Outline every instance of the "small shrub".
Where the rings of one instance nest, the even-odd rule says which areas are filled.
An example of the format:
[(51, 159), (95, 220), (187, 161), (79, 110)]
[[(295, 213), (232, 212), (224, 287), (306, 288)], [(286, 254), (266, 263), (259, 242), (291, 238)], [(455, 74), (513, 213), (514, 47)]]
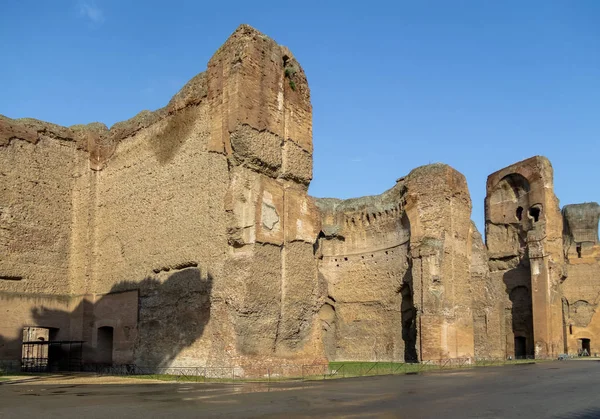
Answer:
[(284, 71), (285, 75), (285, 77), (289, 78), (293, 76), (297, 71), (297, 70), (295, 67), (291, 66), (287, 66)]

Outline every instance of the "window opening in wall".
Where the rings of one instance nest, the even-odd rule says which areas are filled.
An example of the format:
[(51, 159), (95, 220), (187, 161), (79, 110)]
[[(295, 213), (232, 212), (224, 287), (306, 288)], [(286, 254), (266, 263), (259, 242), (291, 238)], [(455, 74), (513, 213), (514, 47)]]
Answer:
[(539, 220), (540, 213), (540, 209), (536, 207), (533, 207), (529, 209), (529, 215), (533, 218), (534, 222), (538, 222)]
[(573, 333), (572, 325), (570, 323), (569, 328), (569, 334), (572, 335)]
[(519, 221), (523, 220), (522, 219), (523, 207), (519, 206), (516, 211), (516, 216)]
[(582, 256), (582, 249), (581, 244), (579, 244), (576, 246), (576, 250), (577, 252), (578, 258), (581, 258)]

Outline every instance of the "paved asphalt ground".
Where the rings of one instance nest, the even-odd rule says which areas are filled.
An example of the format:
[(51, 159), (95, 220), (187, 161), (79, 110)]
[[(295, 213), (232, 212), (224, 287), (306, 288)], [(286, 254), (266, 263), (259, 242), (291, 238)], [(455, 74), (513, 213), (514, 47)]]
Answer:
[(42, 382), (0, 383), (0, 418), (94, 418), (113, 419), (122, 418), (275, 417), (293, 418), (298, 417), (479, 418), (600, 418), (600, 361), (557, 361), (545, 363), (399, 376), (383, 376), (310, 382), (242, 384), (165, 383), (153, 384), (141, 382), (132, 384), (73, 384), (47, 385)]

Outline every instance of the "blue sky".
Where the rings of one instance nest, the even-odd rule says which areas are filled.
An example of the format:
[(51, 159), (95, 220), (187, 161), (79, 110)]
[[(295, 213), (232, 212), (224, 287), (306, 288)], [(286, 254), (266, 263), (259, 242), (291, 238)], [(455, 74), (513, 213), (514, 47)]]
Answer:
[(312, 94), (314, 129), (314, 179), (309, 190), (312, 195), (344, 198), (381, 193), (416, 166), (444, 161), (466, 175), (473, 200), (473, 218), (481, 229), (483, 225), (483, 203), (487, 175), (514, 162), (536, 155), (546, 155), (554, 165), (556, 192), (562, 204), (600, 200), (598, 156), (600, 149), (600, 2), (594, 0), (554, 1), (396, 1), (392, 2), (310, 1), (243, 2), (82, 0), (33, 1), (4, 1), (0, 6), (0, 40), (2, 44), (0, 72), (0, 113), (13, 118), (32, 117), (64, 125), (102, 121), (109, 126), (143, 110), (160, 108), (194, 75), (205, 70), (209, 58), (241, 22), (250, 24), (291, 49), (307, 73)]

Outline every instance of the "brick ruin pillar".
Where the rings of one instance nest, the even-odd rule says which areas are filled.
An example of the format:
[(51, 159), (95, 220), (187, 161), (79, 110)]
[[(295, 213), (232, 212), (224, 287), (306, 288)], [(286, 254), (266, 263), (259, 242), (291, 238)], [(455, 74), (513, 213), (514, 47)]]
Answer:
[(210, 127), (209, 151), (227, 155), (230, 177), (225, 207), (228, 214), (228, 229), (229, 253), (225, 268), (228, 284), (227, 298), (236, 338), (237, 353), (242, 356), (262, 355), (295, 356), (304, 353), (322, 353), (322, 349), (310, 345), (317, 297), (317, 274), (312, 247), (320, 230), (318, 212), (307, 192), (312, 175), (312, 111), (309, 88), (304, 72), (289, 50), (249, 26), (241, 25), (208, 63), (208, 92)]
[(512, 165), (489, 176), (487, 181), (486, 212), (486, 240), (490, 256), (490, 268), (492, 277), (504, 282), (510, 300), (505, 311), (508, 320), (511, 324), (512, 333), (507, 333), (507, 356), (533, 355), (537, 358), (555, 357), (564, 350), (561, 295), (559, 286), (564, 276), (564, 264), (562, 238), (563, 223), (557, 199), (553, 190), (553, 171), (550, 163), (546, 158), (537, 156)]
[(414, 304), (417, 309), (418, 335), (417, 350), (420, 354), (419, 360), (437, 360), (447, 358), (471, 358), (474, 354), (474, 336), (469, 287), (470, 277), (470, 268), (471, 202), (466, 181), (463, 175), (446, 165), (434, 164), (415, 169), (405, 179), (407, 189), (405, 210), (410, 222), (410, 246), (412, 261), (412, 279), (414, 290)]

